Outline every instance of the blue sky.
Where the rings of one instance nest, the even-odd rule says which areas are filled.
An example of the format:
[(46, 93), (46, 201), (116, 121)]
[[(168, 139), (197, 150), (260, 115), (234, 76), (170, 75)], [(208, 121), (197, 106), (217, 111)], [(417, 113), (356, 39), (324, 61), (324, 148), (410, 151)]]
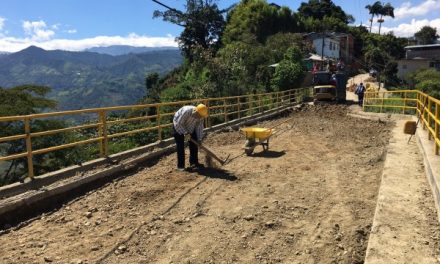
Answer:
[[(0, 0), (2, 7), (0, 11), (0, 51), (18, 51), (30, 45), (35, 45), (47, 49), (81, 50), (95, 46), (123, 45), (144, 46), (177, 46), (174, 40), (180, 33), (182, 28), (152, 17), (154, 9), (163, 10), (165, 9), (150, 0), (23, 0)], [(390, 2), (395, 8), (396, 19), (386, 18), (382, 28), (385, 32), (392, 31), (399, 36), (411, 36), (423, 26), (428, 25), (436, 27), (440, 33), (440, 0), (421, 0), (399, 1), (391, 0)], [(354, 16), (357, 24), (368, 24), (369, 15), (365, 5), (374, 3), (374, 0), (352, 0), (348, 1), (334, 0), (336, 4), (341, 6), (346, 12)], [(287, 6), (296, 11), (302, 1), (294, 0), (274, 0), (268, 1)], [(184, 8), (185, 0), (161, 0), (165, 4), (180, 9)], [(230, 0), (218, 0), (220, 7), (226, 7), (239, 1)], [(377, 32), (377, 24), (372, 29)]]

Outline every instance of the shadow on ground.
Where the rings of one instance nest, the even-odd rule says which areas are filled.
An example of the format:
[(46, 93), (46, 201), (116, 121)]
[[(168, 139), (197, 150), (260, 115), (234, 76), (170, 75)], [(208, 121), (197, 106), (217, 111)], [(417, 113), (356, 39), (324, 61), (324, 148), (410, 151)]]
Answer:
[(277, 151), (267, 150), (268, 151), (264, 151), (252, 154), (250, 157), (255, 157), (272, 158), (278, 158), (286, 154), (285, 150), (281, 151)]
[(230, 181), (234, 181), (238, 179), (236, 176), (227, 171), (222, 169), (205, 167), (206, 168), (199, 169), (198, 172), (199, 175), (205, 176), (209, 178), (214, 178), (226, 180)]

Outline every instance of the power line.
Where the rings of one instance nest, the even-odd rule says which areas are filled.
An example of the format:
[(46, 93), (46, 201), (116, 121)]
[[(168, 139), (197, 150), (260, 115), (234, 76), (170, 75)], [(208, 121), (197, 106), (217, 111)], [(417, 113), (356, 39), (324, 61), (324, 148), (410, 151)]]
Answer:
[(151, 0), (154, 2), (174, 12), (175, 12), (180, 15), (183, 16), (183, 12), (180, 11), (174, 8), (168, 6), (156, 0)]

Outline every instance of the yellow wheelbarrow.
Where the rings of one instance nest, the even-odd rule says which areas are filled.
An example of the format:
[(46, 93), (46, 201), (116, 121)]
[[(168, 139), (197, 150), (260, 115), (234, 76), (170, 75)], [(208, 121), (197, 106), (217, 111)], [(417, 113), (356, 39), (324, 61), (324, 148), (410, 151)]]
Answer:
[(249, 127), (247, 128), (241, 128), (240, 130), (242, 134), (246, 136), (246, 141), (244, 147), (245, 152), (248, 156), (252, 154), (256, 146), (260, 145), (262, 146), (264, 151), (267, 151), (269, 148), (269, 140), (272, 135), (273, 135), (274, 129), (269, 128)]

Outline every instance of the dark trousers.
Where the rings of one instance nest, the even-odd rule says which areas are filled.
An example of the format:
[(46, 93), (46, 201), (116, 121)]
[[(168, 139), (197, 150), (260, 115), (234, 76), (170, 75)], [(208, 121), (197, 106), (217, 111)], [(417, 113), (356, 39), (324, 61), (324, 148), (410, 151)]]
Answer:
[(360, 106), (364, 105), (363, 104), (364, 94), (362, 93), (363, 94), (358, 94), (358, 101)]
[[(184, 168), (185, 166), (185, 139), (184, 135), (177, 132), (173, 126), (173, 135), (176, 143), (177, 149), (177, 156), (178, 162), (177, 166), (180, 168)], [(190, 141), (189, 143), (190, 155), (190, 165), (194, 165), (198, 164), (198, 149), (197, 145)], [(197, 136), (195, 132), (195, 131), (191, 134), (191, 138), (196, 141), (197, 141)]]

